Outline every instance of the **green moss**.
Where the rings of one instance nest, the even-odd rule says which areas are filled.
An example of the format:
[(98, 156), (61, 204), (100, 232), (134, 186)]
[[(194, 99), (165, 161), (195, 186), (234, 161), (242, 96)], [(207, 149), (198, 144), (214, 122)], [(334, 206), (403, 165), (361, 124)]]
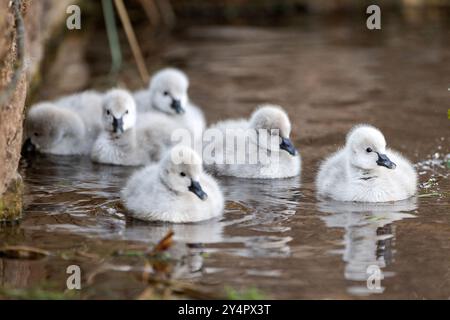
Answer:
[(20, 176), (12, 181), (4, 194), (0, 196), (0, 222), (11, 222), (20, 219), (22, 212), (23, 181)]
[(60, 300), (79, 299), (79, 292), (67, 290), (68, 291), (61, 291), (42, 288), (34, 287), (36, 288), (8, 288), (4, 287), (0, 289), (0, 298), (5, 299), (33, 300)]
[(233, 288), (229, 287), (225, 287), (225, 290), (227, 299), (232, 300), (263, 300), (268, 298), (261, 292), (261, 291), (256, 288), (246, 288), (248, 289), (238, 291)]

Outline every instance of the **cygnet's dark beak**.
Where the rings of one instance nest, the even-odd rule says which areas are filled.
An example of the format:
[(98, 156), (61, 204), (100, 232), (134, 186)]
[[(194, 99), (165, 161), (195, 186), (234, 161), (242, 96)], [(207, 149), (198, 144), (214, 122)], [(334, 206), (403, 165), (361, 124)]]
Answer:
[(22, 146), (21, 153), (22, 156), (26, 156), (31, 154), (35, 152), (36, 152), (36, 146), (32, 143), (30, 138), (26, 139)]
[(281, 137), (282, 141), (280, 145), (280, 149), (287, 151), (290, 155), (295, 156), (297, 153), (297, 151), (289, 138), (285, 138)]
[(113, 132), (116, 133), (122, 133), (124, 132), (123, 123), (123, 118), (117, 118), (113, 117)]
[(199, 182), (192, 180), (191, 179), (191, 184), (188, 189), (196, 195), (202, 200), (206, 200), (208, 196), (207, 195), (203, 190)]
[(394, 169), (396, 168), (396, 164), (389, 159), (386, 154), (377, 153), (378, 155), (377, 163), (379, 166), (383, 166), (389, 169)]
[(180, 100), (174, 99), (172, 99), (171, 108), (174, 109), (177, 114), (181, 114), (185, 112), (186, 111), (182, 108)]

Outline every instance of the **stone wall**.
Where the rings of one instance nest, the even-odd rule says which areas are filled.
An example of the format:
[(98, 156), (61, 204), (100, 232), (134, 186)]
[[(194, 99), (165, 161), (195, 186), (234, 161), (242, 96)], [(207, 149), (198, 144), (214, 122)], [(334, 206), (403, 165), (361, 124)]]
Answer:
[[(0, 0), (0, 93), (7, 96), (0, 105), (0, 220), (8, 219), (20, 213), (21, 189), (21, 181), (17, 173), (17, 169), (20, 157), (20, 152), (22, 141), (22, 129), (24, 105), (30, 80), (39, 70), (39, 65), (42, 59), (45, 43), (57, 25), (62, 27), (66, 16), (66, 6), (73, 1), (33, 0), (21, 0), (20, 13), (23, 19), (25, 48), (23, 59), (20, 59), (16, 40), (18, 35), (16, 21), (14, 13), (14, 4), (9, 0)], [(20, 67), (22, 71), (17, 82), (13, 82), (15, 72)], [(11, 90), (7, 91), (11, 86)]]

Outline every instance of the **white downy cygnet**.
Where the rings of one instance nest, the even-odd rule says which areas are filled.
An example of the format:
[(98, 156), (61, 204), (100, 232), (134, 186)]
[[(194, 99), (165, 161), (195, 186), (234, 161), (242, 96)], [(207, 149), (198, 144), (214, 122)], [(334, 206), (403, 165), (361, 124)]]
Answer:
[(133, 217), (141, 220), (154, 221), (162, 221), (176, 223), (196, 222), (213, 218), (221, 214), (224, 206), (224, 201), (222, 193), (216, 181), (203, 171), (201, 160), (197, 153), (189, 147), (177, 145), (167, 153), (160, 163), (148, 166), (138, 171), (130, 178), (122, 192), (122, 198), (125, 206)]
[(170, 134), (176, 124), (164, 117), (160, 117), (156, 114), (152, 115), (145, 124), (136, 125), (136, 109), (134, 100), (131, 94), (127, 91), (123, 89), (113, 89), (105, 94), (103, 106), (103, 130), (94, 144), (91, 155), (91, 159), (95, 162), (116, 165), (135, 166), (148, 164), (155, 161), (159, 161), (161, 157), (170, 146)]
[[(290, 140), (291, 124), (287, 114), (281, 107), (274, 105), (263, 105), (254, 111), (249, 119), (228, 120), (217, 123), (205, 131), (203, 156), (205, 167), (215, 174), (220, 175), (247, 178), (285, 178), (299, 175), (301, 167), (301, 157)], [(220, 132), (220, 136), (225, 137), (225, 141), (215, 136)]]
[(147, 89), (140, 90), (134, 93), (138, 113), (145, 113), (149, 112), (162, 114), (177, 122), (180, 128), (184, 128), (189, 130), (195, 140), (200, 140), (206, 125), (205, 119), (202, 111), (189, 100), (188, 93), (189, 81), (186, 75), (180, 70), (172, 68), (165, 68), (156, 73), (151, 79)]
[(382, 202), (404, 200), (416, 194), (417, 184), (417, 174), (411, 163), (397, 152), (386, 148), (386, 142), (382, 133), (374, 127), (369, 125), (358, 125), (347, 134), (346, 145), (323, 162), (320, 167), (316, 182), (318, 196), (341, 201), (370, 202)]
[(43, 102), (32, 106), (27, 115), (25, 123), (25, 128), (27, 140), (25, 144), (30, 144), (40, 152), (59, 155), (82, 155), (90, 153), (92, 146), (102, 127), (101, 119), (102, 105), (102, 94), (94, 91), (88, 91), (61, 98), (53, 102)]

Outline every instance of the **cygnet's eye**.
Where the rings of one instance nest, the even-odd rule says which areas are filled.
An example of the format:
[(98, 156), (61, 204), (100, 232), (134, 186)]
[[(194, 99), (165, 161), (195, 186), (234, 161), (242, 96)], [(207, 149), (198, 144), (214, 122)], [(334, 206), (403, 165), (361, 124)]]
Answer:
[(110, 110), (106, 110), (106, 114), (109, 115), (110, 115)]
[(368, 147), (366, 150), (367, 153), (369, 153), (373, 151), (372, 148)]
[(180, 176), (185, 177), (186, 175), (183, 171), (182, 173), (181, 171)]
[(164, 91), (163, 94), (165, 96), (166, 96), (170, 93), (168, 91)]
[(125, 114), (128, 114), (129, 112), (129, 110), (126, 110)]
[(38, 137), (39, 135), (36, 131), (34, 134), (35, 137)]

